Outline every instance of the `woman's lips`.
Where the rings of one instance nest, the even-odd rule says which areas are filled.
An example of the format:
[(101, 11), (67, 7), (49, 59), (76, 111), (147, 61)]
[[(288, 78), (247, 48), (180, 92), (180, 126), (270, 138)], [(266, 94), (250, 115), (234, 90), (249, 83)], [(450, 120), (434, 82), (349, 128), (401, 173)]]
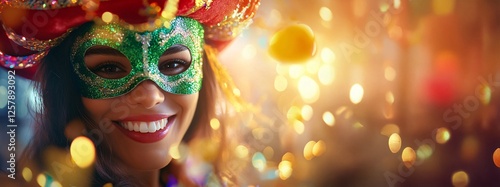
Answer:
[(174, 121), (176, 116), (173, 116), (161, 118), (157, 116), (143, 116), (142, 118), (139, 116), (131, 118), (127, 118), (123, 120), (119, 121), (115, 121), (115, 123), (121, 131), (123, 133), (133, 140), (143, 143), (151, 143), (159, 141), (165, 137), (168, 133)]
[(153, 133), (166, 127), (166, 125), (168, 122), (168, 118), (165, 118), (160, 120), (147, 122), (141, 121), (130, 121), (126, 122), (122, 121), (118, 123), (122, 126), (122, 127), (130, 131), (133, 131), (143, 133)]

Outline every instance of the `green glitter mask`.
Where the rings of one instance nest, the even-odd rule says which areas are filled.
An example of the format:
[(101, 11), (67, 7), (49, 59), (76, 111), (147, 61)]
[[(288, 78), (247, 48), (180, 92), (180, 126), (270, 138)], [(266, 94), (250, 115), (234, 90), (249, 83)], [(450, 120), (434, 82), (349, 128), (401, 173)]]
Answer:
[[(80, 36), (73, 45), (71, 59), (74, 69), (79, 79), (82, 96), (94, 99), (100, 99), (116, 97), (128, 93), (143, 81), (147, 80), (151, 80), (164, 90), (170, 93), (177, 94), (191, 94), (199, 92), (201, 88), (202, 78), (202, 56), (204, 36), (204, 30), (200, 23), (192, 19), (183, 17), (178, 17), (173, 20), (170, 28), (163, 27), (153, 31), (138, 33), (125, 28), (117, 24), (94, 25), (85, 33), (81, 33)], [(101, 77), (87, 68), (84, 59), (86, 51), (90, 48), (97, 45), (110, 47), (119, 51), (127, 57), (131, 64), (131, 69), (129, 74), (124, 77), (116, 79), (110, 79)], [(183, 72), (176, 75), (168, 76), (160, 72), (158, 65), (159, 60), (164, 51), (174, 45), (182, 45), (188, 47), (191, 57), (191, 65)]]

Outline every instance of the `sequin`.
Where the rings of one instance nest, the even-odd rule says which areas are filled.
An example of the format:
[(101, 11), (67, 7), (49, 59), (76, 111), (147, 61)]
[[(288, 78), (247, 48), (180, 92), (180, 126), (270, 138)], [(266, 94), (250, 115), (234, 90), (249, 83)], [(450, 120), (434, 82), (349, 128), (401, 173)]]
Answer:
[(18, 69), (27, 68), (32, 66), (38, 62), (47, 55), (48, 51), (49, 50), (45, 50), (37, 53), (25, 56), (12, 56), (5, 54), (0, 51), (0, 64), (8, 68)]
[(3, 27), (9, 39), (16, 43), (17, 44), (25, 48), (29, 49), (33, 51), (43, 51), (48, 49), (60, 43), (66, 36), (70, 31), (67, 32), (61, 36), (57, 37), (53, 39), (43, 40), (39, 40), (35, 38), (27, 38), (23, 36), (16, 34), (13, 29), (9, 28), (4, 25), (3, 26)]
[(81, 5), (83, 0), (19, 0), (15, 1), (11, 1), (12, 6), (18, 8), (25, 8), (42, 10), (55, 9), (63, 8)]
[[(94, 99), (101, 99), (115, 97), (128, 93), (145, 80), (151, 80), (164, 90), (174, 94), (190, 94), (197, 93), (201, 89), (202, 73), (202, 56), (204, 36), (203, 28), (200, 23), (192, 19), (183, 17), (178, 17), (172, 21), (172, 27), (168, 28), (160, 28), (154, 31), (140, 32), (136, 32), (123, 27), (117, 24), (93, 25), (89, 32), (80, 34), (82, 37), (77, 39), (72, 49), (72, 63), (75, 71), (80, 80), (79, 84), (82, 91), (82, 96)], [(86, 67), (84, 60), (86, 50), (97, 45), (107, 46), (115, 49), (119, 51), (129, 59), (132, 68), (129, 75), (122, 78), (114, 79), (109, 79), (101, 77), (95, 74)], [(177, 44), (185, 46), (190, 50), (192, 62), (190, 67), (185, 71), (176, 75), (168, 76), (161, 73), (158, 67), (158, 61), (166, 49)]]

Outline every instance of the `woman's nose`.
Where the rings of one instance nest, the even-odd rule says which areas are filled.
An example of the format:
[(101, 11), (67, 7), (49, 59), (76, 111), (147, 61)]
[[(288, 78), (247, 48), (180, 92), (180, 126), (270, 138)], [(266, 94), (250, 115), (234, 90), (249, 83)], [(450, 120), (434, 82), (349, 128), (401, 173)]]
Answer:
[(153, 107), (163, 102), (164, 100), (164, 95), (161, 88), (160, 88), (153, 82), (149, 80), (147, 80), (141, 83), (128, 94), (127, 95), (127, 101), (131, 104), (137, 105), (138, 104), (148, 109)]

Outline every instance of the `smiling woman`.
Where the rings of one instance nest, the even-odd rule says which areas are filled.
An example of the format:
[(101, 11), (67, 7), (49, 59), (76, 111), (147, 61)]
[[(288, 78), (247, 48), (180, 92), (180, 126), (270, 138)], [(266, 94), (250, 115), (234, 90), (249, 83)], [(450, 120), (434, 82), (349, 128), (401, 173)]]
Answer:
[[(3, 46), (0, 60), (6, 68), (16, 68), (26, 76), (34, 79), (41, 98), (40, 112), (37, 116), (34, 137), (23, 155), (21, 164), (36, 176), (37, 180), (25, 179), (30, 185), (53, 186), (101, 186), (110, 184), (116, 186), (176, 186), (237, 185), (236, 169), (227, 167), (231, 148), (226, 145), (225, 122), (225, 112), (232, 103), (225, 98), (234, 98), (231, 92), (224, 91), (230, 80), (216, 62), (215, 53), (234, 38), (236, 32), (248, 24), (259, 4), (258, 0), (184, 1), (115, 1), (111, 0), (89, 5), (84, 2), (52, 4), (44, 9), (29, 3), (7, 3), (7, 8), (25, 11), (25, 21), (11, 26), (2, 20), (4, 31), (10, 37), (1, 39), (3, 43), (12, 42), (32, 51), (19, 51)], [(57, 10), (52, 21), (40, 26), (38, 34), (27, 40), (22, 25), (37, 20), (37, 14)], [(219, 120), (221, 125), (216, 129), (210, 128), (210, 121)], [(202, 167), (195, 167), (192, 163), (202, 163)], [(199, 142), (208, 146), (200, 149)], [(92, 16), (103, 14), (101, 18)], [(112, 19), (104, 18), (110, 14)]]

